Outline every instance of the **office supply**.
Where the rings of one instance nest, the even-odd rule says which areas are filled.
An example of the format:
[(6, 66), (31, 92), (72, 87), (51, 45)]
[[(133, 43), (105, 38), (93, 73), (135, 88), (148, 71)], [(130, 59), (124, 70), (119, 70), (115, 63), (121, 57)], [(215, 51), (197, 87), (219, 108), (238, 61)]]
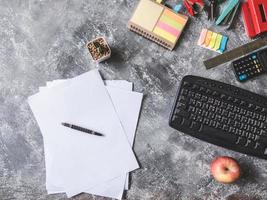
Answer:
[[(50, 156), (46, 157), (47, 179), (49, 182), (48, 186), (55, 186), (54, 189), (61, 189), (69, 194), (69, 196), (86, 191), (90, 188), (97, 187), (96, 191), (102, 190), (96, 186), (123, 175), (122, 182), (124, 188), (126, 173), (129, 169), (138, 166), (133, 154), (128, 150), (129, 140), (123, 132), (118, 131), (127, 128), (127, 124), (122, 127), (121, 123), (117, 117), (118, 112), (113, 111), (109, 113), (115, 107), (110, 98), (99, 75), (95, 70), (73, 79), (59, 83), (53, 87), (44, 89), (39, 93), (29, 98), (29, 102), (35, 116), (40, 126), (44, 138), (45, 150), (45, 154)], [(73, 133), (73, 130), (64, 128), (60, 125), (60, 121), (71, 121), (84, 127), (93, 127), (100, 126), (95, 130), (102, 130), (105, 136), (99, 140), (100, 137), (91, 137), (88, 141), (88, 135)], [(100, 155), (108, 155), (106, 162), (115, 161), (104, 166), (105, 158)], [(118, 160), (118, 156), (122, 158), (126, 156), (128, 161)], [(96, 150), (93, 157), (89, 150), (92, 148)], [(135, 124), (129, 124), (132, 131)], [(115, 165), (122, 165), (115, 169), (113, 169)], [(111, 121), (104, 123), (109, 117)], [(128, 98), (136, 99), (127, 94)], [(89, 109), (91, 114), (85, 114)], [(104, 116), (100, 119), (101, 111)], [(119, 91), (116, 98), (120, 98)], [(61, 108), (66, 112), (60, 112)], [(101, 167), (97, 164), (101, 161)], [(102, 173), (95, 173), (100, 170)], [(122, 194), (123, 188), (120, 188), (121, 192)], [(90, 162), (91, 166), (86, 165)], [(86, 180), (81, 177), (87, 177)], [(103, 172), (101, 169), (106, 168)], [(116, 189), (119, 187), (115, 185)]]
[(215, 47), (216, 41), (218, 34), (214, 32), (213, 32), (211, 37), (210, 42), (208, 46), (209, 49), (213, 49)]
[(222, 54), (223, 55), (220, 55), (204, 61), (204, 66), (205, 64), (206, 69), (210, 69), (217, 66), (230, 61), (238, 58), (239, 57), (243, 56), (256, 50), (267, 45), (267, 37), (263, 37), (265, 38), (260, 38), (256, 40), (238, 47)]
[(240, 5), (240, 1), (224, 19), (221, 23), (221, 25), (226, 26), (226, 29), (231, 29), (231, 28), (236, 17), (237, 16)]
[(88, 42), (87, 45), (86, 45), (93, 60), (93, 61), (97, 62), (101, 62), (107, 59), (111, 56), (111, 51), (109, 46), (107, 42), (104, 37), (100, 37)]
[(199, 44), (200, 46), (204, 44), (208, 30), (206, 29), (202, 29), (198, 42), (198, 46)]
[(253, 38), (267, 31), (267, 1), (265, 0), (248, 0), (242, 4), (242, 14), (246, 31), (247, 35), (251, 38)]
[(229, 2), (225, 7), (222, 13), (218, 18), (215, 23), (217, 25), (218, 25), (223, 21), (226, 16), (227, 18), (227, 16), (235, 7), (239, 2), (239, 0), (229, 0)]
[[(113, 170), (114, 165), (120, 165), (117, 161), (112, 164), (108, 164), (108, 169), (102, 172), (103, 166), (98, 166), (97, 162), (102, 165), (113, 157), (114, 161), (116, 156), (121, 156), (125, 153), (118, 153), (119, 149), (129, 151), (121, 147), (127, 147), (128, 141), (125, 144), (121, 141), (125, 141), (123, 131), (121, 136), (119, 132), (121, 128), (117, 129), (120, 125), (119, 121), (115, 122), (117, 120), (116, 113), (111, 111), (113, 105), (110, 101), (105, 88), (101, 87), (103, 83), (99, 80), (100, 76), (95, 76), (98, 75), (92, 72), (76, 78), (67, 88), (65, 83), (64, 91), (60, 91), (58, 86), (52, 90), (38, 95), (31, 98), (31, 107), (34, 106), (35, 115), (40, 124), (41, 129), (44, 134), (44, 140), (51, 140), (50, 144), (55, 140), (57, 144), (53, 152), (54, 158), (53, 165), (49, 167), (50, 176), (52, 180), (62, 187), (72, 191), (72, 187), (77, 187), (77, 190), (81, 190), (84, 182), (84, 187), (91, 187), (98, 183), (98, 179), (105, 181), (110, 176), (115, 177), (123, 173), (123, 167), (119, 167), (120, 169)], [(89, 137), (85, 134), (72, 133), (71, 129), (64, 128), (59, 124), (62, 120), (78, 122), (79, 119), (79, 124), (86, 124), (91, 127), (102, 130), (105, 134), (105, 140), (94, 137)], [(111, 117), (104, 117), (100, 120), (101, 111), (103, 115), (113, 115), (114, 126), (108, 122), (104, 125), (104, 121)], [(49, 100), (48, 96), (52, 91), (55, 96), (60, 97), (65, 100), (61, 101), (54, 97)], [(42, 117), (45, 113), (54, 113), (47, 119)], [(94, 167), (101, 171), (101, 175), (94, 174)], [(111, 146), (109, 148), (109, 142), (117, 144), (115, 148)], [(48, 103), (43, 103), (41, 109), (38, 102), (45, 101)], [(68, 112), (62, 112), (59, 110), (68, 108)], [(73, 91), (78, 86), (80, 92)], [(81, 177), (91, 177), (89, 181)], [(83, 156), (88, 157), (85, 162), (82, 158)], [(101, 151), (93, 156), (91, 153)], [(106, 154), (108, 156), (108, 160), (104, 159)], [(62, 182), (57, 179), (65, 178)], [(91, 159), (91, 166), (87, 166), (89, 163)], [(90, 114), (88, 116), (88, 110), (90, 110)], [(64, 156), (64, 152), (69, 155)], [(61, 166), (67, 163), (67, 166)], [(74, 95), (72, 98), (70, 93)], [(110, 130), (106, 130), (108, 126)], [(117, 137), (121, 137), (119, 141)], [(108, 151), (104, 150), (108, 147)], [(56, 107), (52, 108), (53, 104)], [(66, 170), (66, 175), (63, 174)], [(89, 86), (82, 86), (84, 85), (91, 85)], [(98, 109), (99, 105), (102, 107)], [(77, 169), (77, 171), (70, 170)], [(85, 155), (81, 154), (82, 151)], [(71, 183), (72, 180), (75, 184)], [(66, 161), (63, 160), (65, 157)], [(53, 139), (48, 139), (52, 137)]]
[(195, 16), (197, 14), (201, 11), (203, 10), (204, 6), (204, 2), (201, 0), (184, 0), (184, 5), (186, 9), (191, 16)]
[(93, 135), (100, 136), (104, 136), (104, 135), (95, 131), (90, 130), (76, 125), (71, 124), (64, 122), (62, 123), (60, 123), (64, 126), (75, 130), (79, 130), (78, 131)]
[(234, 61), (232, 64), (235, 74), (237, 78), (240, 82), (243, 82), (253, 78), (267, 72), (267, 49), (265, 49), (253, 53)]
[(205, 37), (205, 42), (204, 46), (207, 47), (208, 47), (212, 37), (212, 33), (214, 32), (208, 30), (207, 33), (207, 35)]
[(209, 20), (213, 21), (215, 18), (216, 9), (217, 5), (217, 1), (215, 0), (209, 0), (209, 3), (207, 7), (205, 8), (207, 8), (208, 16), (208, 20)]
[(267, 159), (267, 98), (245, 90), (231, 85), (205, 78), (194, 76), (185, 76), (182, 81), (174, 103), (172, 111), (170, 116), (169, 125), (173, 128), (183, 132), (204, 141), (239, 152), (265, 159)]
[(133, 15), (128, 23), (128, 27), (130, 30), (139, 34), (146, 38), (151, 40), (164, 47), (170, 50), (174, 48), (176, 43), (180, 36), (187, 22), (188, 18), (187, 16), (173, 12), (172, 10), (162, 5), (150, 0), (140, 0), (135, 11)]
[(180, 4), (178, 4), (174, 6), (173, 10), (175, 13), (179, 13), (180, 9), (181, 11), (182, 5)]
[[(142, 100), (142, 94), (135, 92), (130, 92), (133, 88), (133, 84), (127, 81), (119, 80), (109, 80), (105, 81), (106, 88), (113, 102), (115, 108), (117, 112), (129, 141), (133, 146), (133, 142), (136, 128), (140, 109)], [(122, 194), (121, 187), (124, 183), (125, 179), (125, 175), (121, 176), (111, 181), (109, 181), (90, 189), (86, 190), (85, 192), (97, 195), (104, 196), (112, 198), (120, 199)], [(53, 186), (47, 186), (48, 193), (54, 193), (65, 192), (57, 188)], [(47, 85), (50, 89), (52, 85), (57, 85), (67, 80), (57, 80), (52, 82), (48, 82)], [(126, 175), (125, 189), (128, 190), (128, 175)], [(43, 91), (45, 88), (42, 87), (41, 90)], [(130, 103), (131, 107), (128, 106)], [(50, 155), (46, 157), (51, 157)]]
[(221, 54), (222, 53), (226, 50), (226, 46), (228, 41), (228, 37), (224, 36), (223, 35), (220, 47), (220, 49), (218, 50)]
[(161, 4), (162, 2), (162, 0), (156, 0), (157, 3)]
[(220, 49), (221, 43), (223, 36), (221, 34), (217, 34), (216, 40), (214, 48), (215, 49), (217, 50)]
[(225, 51), (228, 39), (228, 37), (222, 35), (211, 31), (206, 29), (202, 29), (200, 36), (197, 43), (200, 46), (217, 52), (222, 53)]

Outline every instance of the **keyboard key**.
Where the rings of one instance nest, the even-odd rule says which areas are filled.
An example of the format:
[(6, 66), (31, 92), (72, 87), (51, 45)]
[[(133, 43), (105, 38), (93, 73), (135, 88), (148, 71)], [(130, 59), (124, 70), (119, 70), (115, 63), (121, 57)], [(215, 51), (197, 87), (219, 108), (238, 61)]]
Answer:
[(182, 124), (181, 123), (183, 119), (181, 116), (173, 115), (172, 118), (172, 122), (174, 122), (178, 124)]
[(246, 80), (248, 77), (246, 74), (241, 75), (239, 76), (239, 80), (242, 81)]
[(185, 118), (189, 118), (189, 115), (191, 115), (187, 112), (181, 109), (182, 110), (177, 110), (177, 112), (175, 114), (179, 116), (181, 116)]
[(243, 137), (238, 137), (236, 141), (236, 144), (243, 146), (246, 144), (247, 140)]
[(184, 80), (183, 87), (188, 88), (192, 85), (190, 84), (192, 83), (185, 81)]
[(187, 119), (183, 118), (183, 120), (181, 124), (182, 125), (189, 128), (191, 123), (191, 121)]
[(192, 128), (194, 130), (199, 130), (200, 126), (200, 123), (198, 123), (194, 121), (193, 121), (190, 126), (190, 128)]
[(245, 147), (248, 147), (251, 142), (250, 138), (249, 140), (248, 138), (245, 144)]
[(199, 90), (199, 85), (193, 84), (192, 88), (195, 90)]
[(202, 132), (205, 132), (205, 135), (211, 137), (213, 137), (217, 139), (222, 139), (229, 142), (229, 143), (233, 143), (235, 140), (236, 142), (237, 136), (230, 134), (226, 134), (222, 131), (220, 131), (214, 128), (204, 125), (203, 128)]

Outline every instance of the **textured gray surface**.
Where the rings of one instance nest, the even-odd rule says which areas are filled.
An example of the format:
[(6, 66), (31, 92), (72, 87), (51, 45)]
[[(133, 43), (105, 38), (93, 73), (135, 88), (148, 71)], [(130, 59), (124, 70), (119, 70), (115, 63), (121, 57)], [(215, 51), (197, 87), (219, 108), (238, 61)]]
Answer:
[[(42, 135), (26, 101), (28, 96), (37, 92), (39, 86), (50, 80), (73, 77), (94, 68), (99, 68), (104, 78), (109, 79), (124, 79), (134, 82), (136, 91), (144, 92), (145, 97), (134, 148), (142, 168), (133, 173), (131, 179), (131, 188), (126, 194), (126, 199), (191, 200), (267, 200), (267, 162), (262, 160), (237, 153), (202, 142), (173, 130), (168, 127), (168, 117), (177, 87), (182, 77), (187, 74), (193, 74), (211, 78), (230, 83), (267, 96), (267, 89), (266, 76), (262, 76), (255, 80), (242, 84), (237, 82), (228, 64), (208, 71), (204, 68), (202, 60), (217, 54), (201, 48), (195, 45), (201, 29), (207, 27), (230, 36), (229, 49), (248, 41), (240, 18), (234, 30), (225, 32), (207, 21), (204, 12), (200, 17), (191, 19), (175, 50), (171, 52), (127, 30), (126, 25), (137, 2), (129, 0), (85, 0), (75, 1), (65, 0), (29, 1), (1, 0), (0, 5), (0, 151), (0, 199), (6, 200), (15, 199), (23, 200), (56, 199), (66, 199), (66, 195), (47, 195), (45, 189), (45, 173)], [(209, 164), (214, 157), (219, 155), (227, 155), (235, 157), (241, 164), (244, 172), (243, 178), (234, 185), (223, 185), (216, 182), (210, 177)], [(110, 44), (113, 53), (111, 59), (104, 63), (97, 65), (91, 62), (85, 47), (86, 42), (97, 36), (105, 36)], [(88, 199), (104, 199), (83, 194), (73, 198), (83, 200)]]

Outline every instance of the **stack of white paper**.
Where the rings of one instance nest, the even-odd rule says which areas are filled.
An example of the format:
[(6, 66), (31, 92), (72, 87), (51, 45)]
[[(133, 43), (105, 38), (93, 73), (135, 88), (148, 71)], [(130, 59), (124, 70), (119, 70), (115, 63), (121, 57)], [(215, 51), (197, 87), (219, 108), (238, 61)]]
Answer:
[[(46, 87), (40, 87), (39, 93), (29, 97), (29, 104), (42, 132), (44, 143), (46, 174), (46, 187), (49, 194), (65, 192), (69, 197), (85, 192), (93, 194), (112, 198), (121, 199), (124, 189), (128, 189), (128, 177), (127, 173), (139, 168), (137, 161), (131, 147), (133, 142), (143, 95), (132, 91), (132, 83), (123, 80), (103, 82), (99, 73), (96, 69), (74, 78), (66, 80), (58, 80), (47, 83)], [(62, 122), (71, 123), (92, 130), (102, 133), (104, 137), (84, 133), (62, 126)]]

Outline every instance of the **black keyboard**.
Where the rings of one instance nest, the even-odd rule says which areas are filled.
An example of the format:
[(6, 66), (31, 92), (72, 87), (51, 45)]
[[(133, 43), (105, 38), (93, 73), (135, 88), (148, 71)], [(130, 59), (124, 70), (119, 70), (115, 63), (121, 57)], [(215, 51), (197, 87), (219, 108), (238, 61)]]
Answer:
[(193, 76), (185, 76), (182, 81), (173, 106), (169, 121), (169, 125), (175, 129), (207, 142), (233, 150), (250, 155), (265, 159), (267, 159), (267, 98), (237, 87), (227, 84), (209, 79)]

